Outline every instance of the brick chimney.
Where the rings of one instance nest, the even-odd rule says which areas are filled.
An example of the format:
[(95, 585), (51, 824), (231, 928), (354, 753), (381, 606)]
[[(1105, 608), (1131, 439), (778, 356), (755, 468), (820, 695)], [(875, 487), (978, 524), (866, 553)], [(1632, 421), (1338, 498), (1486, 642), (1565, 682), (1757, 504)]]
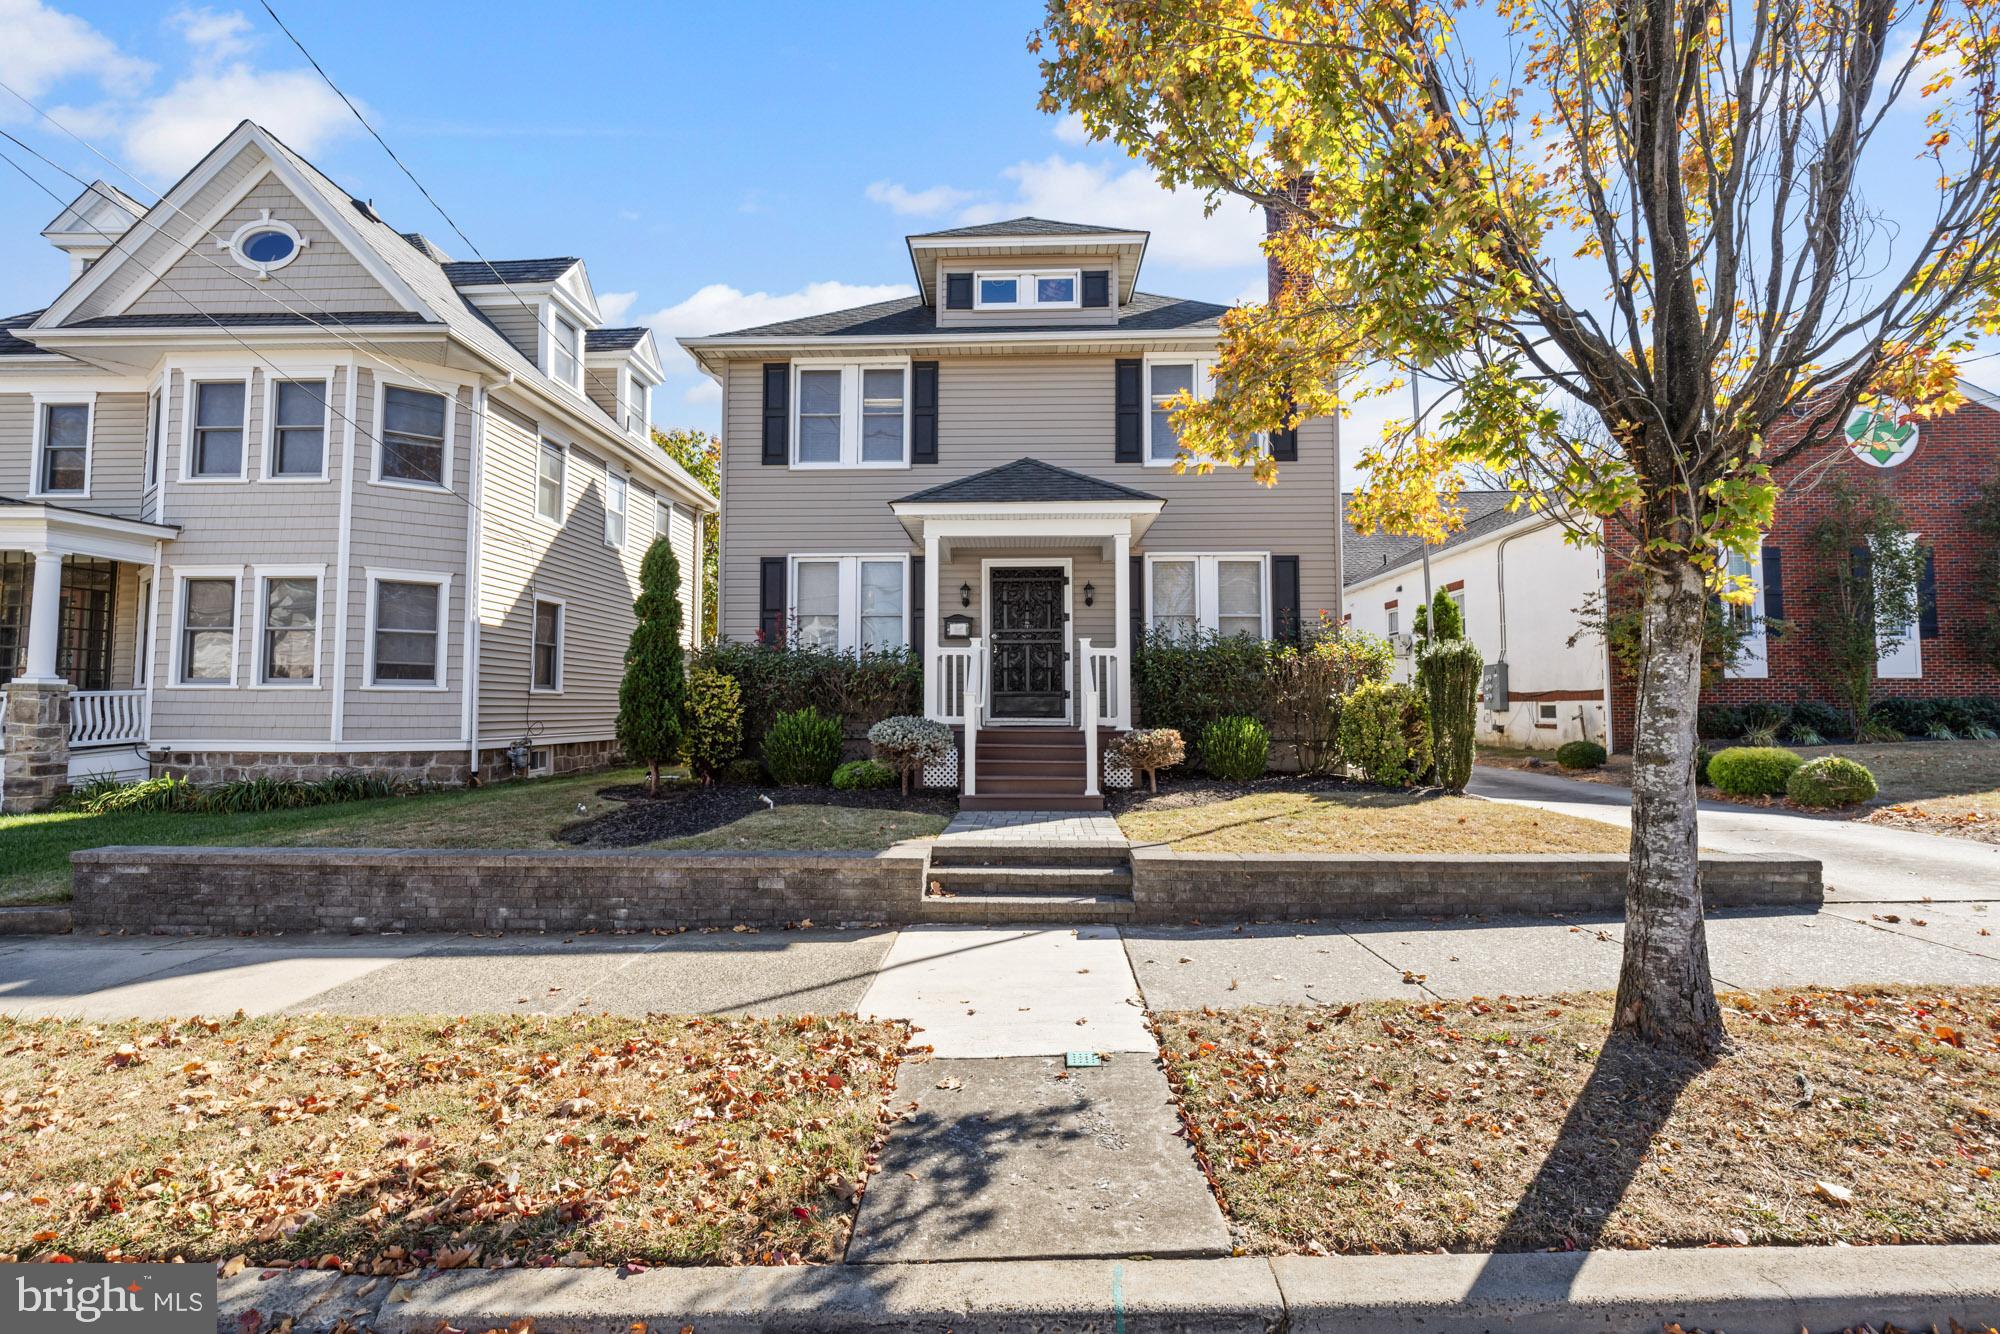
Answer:
[[(1294, 224), (1302, 216), (1297, 206), (1308, 197), (1312, 184), (1312, 176), (1308, 174), (1295, 179), (1286, 189), (1285, 194), (1290, 202), (1286, 204), (1265, 204), (1266, 236), (1274, 235)], [(1268, 299), (1275, 302), (1286, 281), (1286, 275), (1276, 260), (1267, 256), (1267, 289)]]

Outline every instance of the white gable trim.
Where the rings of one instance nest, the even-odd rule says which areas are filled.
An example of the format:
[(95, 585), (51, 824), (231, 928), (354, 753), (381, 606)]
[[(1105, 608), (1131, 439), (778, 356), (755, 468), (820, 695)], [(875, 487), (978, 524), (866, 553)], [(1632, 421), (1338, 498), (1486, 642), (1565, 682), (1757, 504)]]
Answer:
[[(112, 252), (119, 257), (116, 263), (99, 262), (74, 282), (34, 324), (35, 329), (59, 325), (71, 317), (85, 300), (116, 278), (133, 284), (110, 309), (120, 314), (186, 253), (200, 246), (221, 218), (267, 177), (275, 177), (394, 299), (410, 311), (441, 322), (441, 316), (383, 259), (363, 234), (338, 210), (327, 210), (325, 198), (293, 165), (282, 148), (259, 127), (246, 121), (163, 196)], [(241, 188), (231, 192), (223, 204), (201, 220), (192, 238), (171, 224), (187, 225), (186, 202), (252, 145), (266, 157), (265, 171), (252, 171)], [(153, 233), (174, 237), (180, 249), (155, 271), (148, 272), (135, 255)], [(272, 298), (279, 302), (285, 294), (281, 291)]]

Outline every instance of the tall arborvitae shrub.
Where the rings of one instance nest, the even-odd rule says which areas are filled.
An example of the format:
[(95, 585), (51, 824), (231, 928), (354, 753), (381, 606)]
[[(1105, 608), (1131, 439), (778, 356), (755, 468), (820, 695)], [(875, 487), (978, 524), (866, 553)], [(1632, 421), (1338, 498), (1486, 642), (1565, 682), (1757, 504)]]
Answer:
[[(1417, 672), (1418, 684), (1426, 699), (1437, 783), (1451, 791), (1462, 791), (1469, 780), (1474, 757), (1474, 734), (1478, 696), (1484, 663), (1482, 655), (1470, 639), (1458, 638), (1434, 642), (1421, 654)], [(1433, 624), (1438, 620), (1434, 603)]]
[(1464, 638), (1463, 613), (1447, 589), (1440, 587), (1434, 592), (1429, 609), (1429, 638), (1434, 642), (1442, 643)]
[(657, 794), (660, 765), (673, 762), (680, 754), (686, 693), (682, 640), (681, 576), (678, 561), (667, 538), (657, 538), (646, 552), (641, 569), (641, 593), (634, 605), (637, 621), (628, 646), (616, 728), (618, 738), (628, 758), (648, 765), (648, 793)]

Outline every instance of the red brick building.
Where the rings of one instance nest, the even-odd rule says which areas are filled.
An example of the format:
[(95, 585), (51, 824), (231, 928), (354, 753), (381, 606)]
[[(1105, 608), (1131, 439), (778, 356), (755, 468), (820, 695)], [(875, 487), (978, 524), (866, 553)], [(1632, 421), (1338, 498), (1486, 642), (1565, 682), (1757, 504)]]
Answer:
[[(1758, 585), (1758, 615), (1792, 622), (1791, 630), (1755, 637), (1727, 678), (1703, 690), (1703, 704), (1793, 703), (1803, 696), (1837, 704), (1829, 684), (1816, 668), (1809, 624), (1814, 563), (1808, 534), (1829, 512), (1835, 479), (1844, 479), (1856, 489), (1879, 488), (1894, 498), (1907, 528), (1932, 551), (1919, 625), (1901, 648), (1877, 661), (1877, 697), (1940, 698), (2000, 694), (2000, 672), (1982, 652), (1976, 637), (1989, 609), (1977, 600), (1974, 571), (1993, 541), (1970, 528), (1969, 513), (1982, 485), (2000, 475), (2000, 397), (1967, 387), (1968, 404), (1948, 416), (1907, 426), (1859, 417), (1859, 442), (1826, 465), (1823, 456), (1792, 461), (1777, 472), (1782, 491), (1759, 558), (1749, 568)], [(1614, 662), (1611, 695), (1614, 739), (1623, 750), (1634, 732), (1635, 684)], [(1798, 475), (1810, 466), (1813, 476), (1803, 483)]]

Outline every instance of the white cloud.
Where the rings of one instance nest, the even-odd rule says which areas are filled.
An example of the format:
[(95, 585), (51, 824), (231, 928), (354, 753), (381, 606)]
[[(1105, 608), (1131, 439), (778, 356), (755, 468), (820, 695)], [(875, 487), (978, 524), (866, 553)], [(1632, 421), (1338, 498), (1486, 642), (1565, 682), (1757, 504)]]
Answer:
[(615, 293), (596, 293), (597, 301), (602, 317), (607, 325), (616, 323), (630, 310), (637, 298), (637, 292), (617, 292)]
[(683, 401), (691, 405), (702, 406), (719, 404), (721, 397), (721, 388), (717, 382), (705, 376), (688, 388), (683, 395)]
[(198, 59), (215, 61), (246, 54), (254, 44), (250, 19), (240, 11), (219, 12), (208, 8), (185, 7), (171, 15), (168, 21), (194, 49)]
[[(109, 94), (119, 94), (146, 83), (154, 68), (147, 62), (124, 54), (111, 40), (82, 19), (35, 0), (0, 0), (0, 30), (6, 37), (0, 44), (0, 78), (28, 99), (36, 100), (71, 78), (85, 77)], [(0, 119), (18, 120), (32, 114), (12, 98), (0, 97)]]
[(1098, 166), (1054, 154), (1045, 159), (1018, 163), (1001, 173), (1013, 184), (1013, 198), (973, 205), (961, 211), (961, 222), (974, 223), (1027, 215), (1056, 220), (1126, 227), (1151, 231), (1148, 260), (1191, 269), (1236, 267), (1261, 261), (1262, 219), (1253, 207), (1242, 201), (1228, 198), (1213, 216), (1204, 216), (1204, 197), (1196, 191), (1164, 191), (1144, 168)]
[(1084, 126), (1080, 113), (1070, 112), (1061, 117), (1056, 123), (1052, 132), (1055, 138), (1062, 143), (1077, 146), (1085, 145), (1092, 142), (1089, 132)]
[(937, 215), (967, 203), (975, 197), (971, 192), (944, 185), (937, 185), (915, 192), (898, 182), (878, 181), (866, 186), (866, 197), (875, 202), (883, 204), (899, 215), (927, 217)]
[(186, 171), (243, 119), (252, 118), (308, 158), (328, 144), (360, 130), (336, 94), (309, 70), (258, 71), (242, 61), (214, 71), (191, 74), (139, 108), (122, 134), (127, 166), (162, 183)]

